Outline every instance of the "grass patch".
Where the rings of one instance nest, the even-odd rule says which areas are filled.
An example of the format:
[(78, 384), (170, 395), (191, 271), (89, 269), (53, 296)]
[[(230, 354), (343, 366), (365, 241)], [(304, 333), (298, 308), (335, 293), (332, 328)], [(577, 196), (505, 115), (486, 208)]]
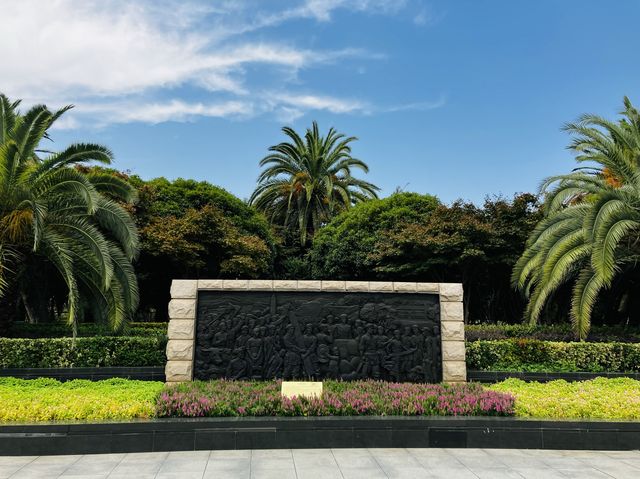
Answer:
[(515, 405), (516, 416), (527, 417), (569, 419), (582, 419), (586, 418), (599, 419), (636, 420), (640, 419), (640, 381), (627, 378), (597, 378), (589, 381), (569, 382), (562, 380), (553, 381), (546, 383), (528, 382), (512, 378), (488, 387), (494, 391), (512, 394), (516, 398)]
[(155, 416), (156, 399), (163, 387), (163, 382), (140, 381), (121, 379), (112, 379), (94, 382), (87, 380), (76, 380), (65, 382), (45, 378), (30, 380), (11, 378), (0, 378), (0, 422), (25, 422), (79, 420), (102, 420), (148, 418)]

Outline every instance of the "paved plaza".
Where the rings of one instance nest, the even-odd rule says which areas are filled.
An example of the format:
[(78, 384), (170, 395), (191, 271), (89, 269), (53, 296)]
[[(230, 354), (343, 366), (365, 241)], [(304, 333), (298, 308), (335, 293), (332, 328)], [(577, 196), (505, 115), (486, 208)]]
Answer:
[(224, 479), (247, 478), (301, 479), (312, 478), (326, 479), (425, 478), (468, 479), (483, 478), (491, 479), (498, 478), (640, 478), (640, 451), (622, 452), (529, 450), (440, 449), (315, 449), (311, 450), (264, 450), (212, 451), (59, 456), (17, 457), (0, 456), (0, 478), (80, 478), (191, 479), (219, 478)]

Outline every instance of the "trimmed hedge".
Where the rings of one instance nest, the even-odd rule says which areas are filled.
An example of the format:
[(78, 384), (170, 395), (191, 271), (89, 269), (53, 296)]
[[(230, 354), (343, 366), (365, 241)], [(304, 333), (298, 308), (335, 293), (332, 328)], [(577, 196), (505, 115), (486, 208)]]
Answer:
[[(534, 339), (550, 341), (563, 341), (570, 342), (576, 339), (570, 324), (542, 325), (533, 326), (524, 324), (507, 325), (503, 324), (482, 324), (478, 325), (465, 325), (466, 341), (511, 339), (511, 338)], [(640, 330), (636, 327), (610, 326), (593, 326), (588, 337), (588, 342), (640, 342)]]
[[(105, 325), (90, 323), (81, 323), (78, 327), (78, 336), (82, 337), (105, 336), (145, 336), (166, 335), (167, 331), (168, 323), (148, 322), (150, 323), (134, 322), (129, 324), (127, 328), (119, 332), (115, 332), (111, 330)], [(21, 322), (15, 322), (10, 325), (7, 337), (16, 338), (45, 338), (68, 337), (72, 337), (72, 330), (70, 326), (64, 323), (45, 323), (33, 324)]]
[(80, 337), (75, 340), (68, 338), (29, 339), (25, 338), (0, 338), (0, 368), (43, 368), (86, 367), (110, 367), (161, 366), (165, 364), (166, 360), (165, 352), (166, 340), (164, 336), (155, 335), (148, 337)]
[(467, 342), (466, 353), (467, 365), (469, 369), (496, 371), (563, 372), (583, 371), (588, 372), (625, 372), (640, 371), (640, 344), (615, 342), (611, 343), (577, 342), (563, 342), (543, 341), (527, 339), (512, 339), (510, 340), (480, 341)]

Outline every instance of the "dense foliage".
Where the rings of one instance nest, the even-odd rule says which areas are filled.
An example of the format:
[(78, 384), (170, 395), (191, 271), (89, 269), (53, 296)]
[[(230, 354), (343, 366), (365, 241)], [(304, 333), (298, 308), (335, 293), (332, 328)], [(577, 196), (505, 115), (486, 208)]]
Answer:
[(522, 250), (527, 236), (539, 218), (536, 197), (528, 194), (517, 195), (512, 201), (500, 199), (487, 200), (481, 209), (469, 203), (457, 202), (449, 206), (440, 204), (434, 196), (411, 193), (397, 193), (381, 200), (372, 200), (356, 206), (335, 218), (317, 234), (308, 257), (313, 275), (318, 278), (444, 282), (462, 282), (465, 288), (466, 322), (511, 321), (520, 317), (523, 305), (520, 297), (511, 290), (509, 280), (511, 270)]
[(381, 381), (359, 381), (349, 382), (323, 381), (323, 395), (319, 398), (282, 398), (279, 382), (252, 382), (217, 380), (206, 382), (199, 381), (167, 386), (158, 399), (157, 412), (159, 417), (278, 416), (331, 416), (382, 415), (511, 415), (513, 411), (513, 398), (507, 394), (499, 394), (488, 391), (478, 384), (443, 385), (433, 384), (390, 383)]
[(427, 221), (432, 212), (438, 207), (440, 201), (434, 196), (415, 193), (397, 193), (388, 197), (364, 202), (337, 216), (317, 233), (308, 257), (313, 276), (317, 278), (329, 278), (339, 280), (374, 280), (380, 277), (376, 270), (377, 264), (373, 256), (377, 246), (387, 232), (402, 223), (420, 224)]
[[(570, 323), (541, 325), (517, 324), (489, 324), (465, 325), (465, 337), (467, 341), (508, 339), (513, 338), (546, 340), (547, 341), (562, 341), (569, 342), (574, 340), (574, 333)], [(612, 326), (593, 326), (587, 339), (590, 342), (640, 342), (640, 330), (636, 327)]]
[(513, 283), (530, 297), (525, 315), (531, 323), (536, 323), (545, 306), (559, 288), (567, 283), (573, 283), (571, 314), (576, 336), (583, 340), (589, 332), (592, 313), (601, 292), (614, 286), (615, 300), (610, 312), (622, 311), (633, 317), (639, 310), (637, 283), (624, 277), (623, 272), (635, 272), (640, 255), (640, 115), (625, 97), (622, 121), (612, 122), (595, 115), (584, 115), (575, 123), (568, 124), (565, 129), (575, 136), (569, 148), (576, 153), (576, 160), (585, 167), (578, 168), (569, 174), (552, 177), (546, 180), (545, 217), (536, 227), (527, 242), (527, 248), (513, 271)]
[(165, 350), (166, 338), (163, 334), (143, 337), (120, 337), (112, 336), (96, 337), (56, 338), (29, 339), (25, 338), (0, 338), (0, 368), (54, 368), (77, 367), (103, 367), (120, 366), (124, 367), (147, 366), (163, 366), (166, 362)]
[(511, 394), (516, 397), (515, 406), (516, 416), (527, 417), (565, 419), (597, 419), (620, 420), (640, 420), (640, 381), (627, 378), (618, 378), (612, 379), (598, 378), (589, 381), (571, 382), (560, 380), (545, 383), (527, 382), (517, 379), (509, 379), (503, 382), (490, 386), (490, 390)]
[(141, 292), (141, 314), (156, 320), (165, 319), (171, 280), (181, 278), (257, 278), (271, 273), (276, 246), (276, 241), (264, 216), (241, 200), (224, 190), (209, 183), (182, 179), (170, 181), (160, 177), (146, 182), (135, 176), (127, 178), (137, 188), (140, 198), (133, 213), (141, 235), (141, 256), (136, 266)]
[(625, 372), (640, 371), (640, 343), (601, 343), (544, 341), (529, 339), (509, 339), (507, 340), (480, 340), (466, 343), (466, 360), (468, 369), (504, 371), (559, 372), (583, 371), (588, 372)]
[(76, 380), (62, 383), (52, 379), (25, 380), (12, 378), (0, 378), (0, 422), (23, 422), (81, 420), (91, 421), (102, 420), (150, 418), (155, 416), (155, 402), (163, 386), (162, 382), (139, 381), (115, 379), (94, 382), (86, 380)]
[[(168, 323), (141, 323), (133, 322), (128, 324), (126, 328), (115, 331), (102, 324), (90, 323), (80, 323), (77, 328), (77, 336), (83, 337), (96, 336), (166, 336), (167, 332)], [(48, 323), (39, 323), (35, 324), (20, 322), (15, 322), (10, 325), (5, 337), (18, 338), (44, 338), (67, 337), (72, 336), (72, 329), (66, 324), (60, 322)]]
[(252, 204), (267, 214), (273, 224), (296, 231), (299, 236), (300, 244), (304, 245), (324, 223), (340, 212), (348, 209), (353, 205), (376, 197), (377, 187), (371, 183), (352, 177), (352, 169), (359, 169), (368, 173), (367, 164), (351, 156), (351, 143), (357, 139), (343, 135), (331, 128), (325, 137), (320, 134), (317, 123), (313, 122), (312, 128), (307, 129), (304, 139), (289, 126), (281, 129), (291, 140), (269, 148), (270, 154), (260, 161), (260, 167), (266, 167), (259, 177), (257, 186), (250, 200)]
[(136, 279), (131, 262), (138, 255), (138, 235), (132, 219), (120, 203), (133, 202), (136, 198), (135, 191), (127, 182), (112, 175), (79, 171), (77, 167), (93, 161), (109, 164), (113, 158), (111, 152), (101, 145), (78, 143), (71, 145), (59, 152), (48, 151), (45, 142), (50, 139), (49, 130), (70, 107), (52, 113), (45, 105), (35, 105), (22, 115), (18, 109), (19, 101), (13, 102), (0, 93), (0, 323), (23, 316), (34, 322), (52, 319), (64, 310), (67, 321), (74, 326), (82, 318), (107, 322), (116, 329), (130, 320), (138, 305), (138, 292)]

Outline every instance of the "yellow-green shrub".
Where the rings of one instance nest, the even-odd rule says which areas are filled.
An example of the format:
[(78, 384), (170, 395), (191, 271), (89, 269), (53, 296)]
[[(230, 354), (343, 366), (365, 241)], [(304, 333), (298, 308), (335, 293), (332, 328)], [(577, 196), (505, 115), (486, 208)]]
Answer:
[(583, 418), (640, 420), (640, 381), (627, 378), (616, 378), (612, 379), (598, 378), (589, 381), (569, 382), (562, 380), (553, 381), (548, 383), (528, 382), (512, 378), (489, 387), (493, 390), (510, 393), (516, 397), (515, 407), (516, 415), (524, 417), (555, 418)]
[(163, 386), (161, 382), (140, 381), (121, 379), (112, 379), (94, 382), (86, 380), (76, 380), (63, 383), (53, 379), (44, 378), (32, 380), (9, 378), (0, 378), (0, 422), (23, 422), (77, 420), (95, 420), (149, 418), (155, 416), (155, 403)]

